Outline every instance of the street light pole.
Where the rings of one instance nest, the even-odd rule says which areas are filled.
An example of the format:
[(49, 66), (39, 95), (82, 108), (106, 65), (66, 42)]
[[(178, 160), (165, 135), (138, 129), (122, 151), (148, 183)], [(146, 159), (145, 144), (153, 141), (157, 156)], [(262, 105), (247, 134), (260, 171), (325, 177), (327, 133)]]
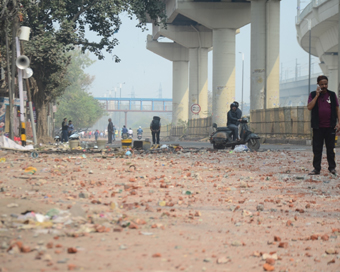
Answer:
[[(120, 83), (120, 99), (118, 104), (118, 106), (119, 104), (118, 109), (121, 110), (121, 97), (122, 85), (126, 83), (124, 82), (122, 83)], [(119, 125), (121, 122), (121, 113), (119, 110)]]
[(242, 89), (241, 104), (241, 109), (243, 112), (243, 99), (244, 83), (244, 53), (240, 52), (238, 53), (242, 54)]
[(311, 23), (312, 25), (311, 19), (307, 19), (308, 23), (309, 33), (309, 70), (308, 87), (308, 97), (310, 93), (310, 88), (311, 72), (311, 26), (312, 28)]

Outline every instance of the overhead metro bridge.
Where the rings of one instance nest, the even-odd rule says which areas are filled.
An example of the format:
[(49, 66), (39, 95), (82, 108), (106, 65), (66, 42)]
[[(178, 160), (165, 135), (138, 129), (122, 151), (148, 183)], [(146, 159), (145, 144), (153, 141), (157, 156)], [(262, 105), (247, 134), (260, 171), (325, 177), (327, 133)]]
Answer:
[(105, 111), (110, 112), (127, 112), (125, 111), (132, 112), (172, 112), (172, 98), (123, 98), (101, 97), (93, 97), (97, 100), (102, 104)]
[(138, 112), (171, 113), (172, 111), (172, 98), (124, 98), (102, 97), (93, 97), (97, 100), (102, 104), (103, 109), (107, 112), (125, 112), (125, 125), (127, 125), (127, 114), (133, 112)]

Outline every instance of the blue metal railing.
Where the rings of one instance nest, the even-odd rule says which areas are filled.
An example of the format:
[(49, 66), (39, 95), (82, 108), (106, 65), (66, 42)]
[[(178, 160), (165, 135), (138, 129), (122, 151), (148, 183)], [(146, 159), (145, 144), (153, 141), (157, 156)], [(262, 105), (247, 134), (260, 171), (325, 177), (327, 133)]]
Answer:
[(142, 101), (159, 102), (172, 102), (172, 99), (170, 98), (123, 98), (105, 97), (95, 97), (93, 98), (97, 100), (108, 101)]
[(167, 112), (172, 111), (172, 98), (125, 98), (103, 97), (93, 97), (97, 100), (102, 104), (103, 108), (109, 111), (162, 111)]

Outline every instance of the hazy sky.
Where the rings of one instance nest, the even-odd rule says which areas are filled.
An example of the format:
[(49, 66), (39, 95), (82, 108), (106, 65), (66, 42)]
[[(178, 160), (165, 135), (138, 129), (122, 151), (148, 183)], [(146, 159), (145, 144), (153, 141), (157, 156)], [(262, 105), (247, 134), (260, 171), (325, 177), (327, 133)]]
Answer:
[[(114, 54), (118, 55), (121, 59), (121, 63), (115, 63), (110, 53), (105, 55), (105, 60), (99, 60), (85, 71), (88, 73), (95, 76), (95, 80), (92, 85), (91, 91), (94, 96), (102, 96), (111, 94), (114, 98), (116, 89), (116, 96), (119, 97), (119, 84), (125, 82), (122, 86), (122, 97), (130, 97), (133, 91), (136, 98), (143, 98), (158, 97), (158, 91), (161, 85), (163, 98), (172, 98), (172, 62), (165, 59), (153, 53), (146, 49), (146, 36), (151, 33), (152, 26), (148, 25), (149, 31), (142, 32), (141, 29), (134, 27), (138, 22), (129, 20), (127, 16), (121, 15), (122, 25), (120, 30), (116, 35), (120, 43), (114, 50)], [(298, 45), (296, 37), (295, 18), (297, 5), (295, 0), (281, 0), (281, 20), (280, 31), (281, 35), (280, 44), (280, 57), (283, 69), (283, 79), (293, 77), (295, 72), (295, 63), (297, 58), (302, 76), (308, 74), (308, 54)], [(244, 83), (244, 102), (249, 102), (250, 90), (250, 25), (241, 28), (240, 34), (236, 35), (236, 99), (241, 100), (242, 58), (239, 52), (243, 52), (245, 56)], [(208, 69), (209, 73), (208, 82), (208, 88), (212, 91), (212, 52), (210, 52)], [(314, 72), (320, 71), (317, 58), (313, 58), (314, 66)], [(302, 8), (307, 5), (310, 1), (306, 0), (302, 3)], [(95, 55), (91, 57), (95, 60)]]

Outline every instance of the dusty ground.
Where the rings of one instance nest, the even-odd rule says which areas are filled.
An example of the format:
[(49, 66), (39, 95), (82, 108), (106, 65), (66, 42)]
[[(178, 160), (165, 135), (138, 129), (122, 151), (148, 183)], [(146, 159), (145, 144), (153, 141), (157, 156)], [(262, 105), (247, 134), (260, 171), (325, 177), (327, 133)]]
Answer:
[[(0, 271), (61, 271), (74, 270), (99, 271), (319, 271), (340, 271), (340, 204), (339, 200), (340, 186), (339, 178), (328, 175), (325, 157), (321, 176), (311, 178), (306, 175), (311, 168), (312, 152), (292, 151), (276, 151), (253, 153), (229, 153), (229, 150), (212, 153), (204, 150), (198, 153), (134, 155), (129, 157), (117, 158), (98, 154), (76, 155), (41, 154), (34, 160), (27, 154), (0, 151), (0, 157), (6, 158), (6, 162), (0, 162)], [(38, 171), (33, 174), (25, 171), (29, 167), (35, 167)]]

